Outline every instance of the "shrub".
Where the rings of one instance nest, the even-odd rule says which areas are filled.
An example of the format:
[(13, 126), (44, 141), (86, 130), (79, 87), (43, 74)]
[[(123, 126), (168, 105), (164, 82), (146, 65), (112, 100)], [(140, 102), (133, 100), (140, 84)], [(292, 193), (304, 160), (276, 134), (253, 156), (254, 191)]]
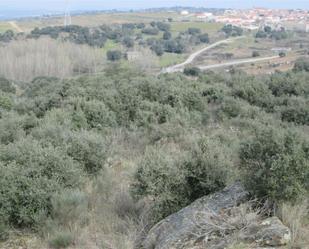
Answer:
[(105, 127), (112, 127), (116, 125), (116, 118), (114, 114), (114, 113), (109, 110), (104, 103), (96, 100), (91, 100), (93, 101), (88, 101), (81, 104), (81, 108), (83, 111), (88, 124), (90, 128), (94, 128), (101, 129)]
[(190, 76), (199, 76), (201, 72), (201, 70), (197, 67), (188, 67), (184, 69), (184, 74)]
[(0, 143), (5, 144), (9, 144), (22, 137), (25, 135), (25, 130), (23, 129), (24, 121), (24, 116), (20, 116), (16, 113), (12, 112), (10, 113), (6, 113), (2, 114), (2, 118), (0, 120)]
[(43, 147), (36, 141), (29, 138), (23, 139), (9, 145), (0, 147), (0, 162), (2, 162), (0, 169), (0, 183), (3, 191), (0, 191), (0, 213), (4, 213), (11, 225), (32, 227), (35, 224), (37, 215), (44, 210), (48, 213), (52, 210), (50, 200), (53, 194), (61, 189), (69, 187), (74, 187), (80, 185), (82, 174), (79, 164), (66, 155), (64, 151), (55, 148), (51, 146)]
[(261, 54), (257, 51), (253, 51), (252, 53), (252, 57), (259, 57), (260, 55)]
[[(52, 180), (45, 177), (39, 176), (38, 172), (34, 172), (34, 169), (21, 168), (20, 166), (15, 163), (11, 163), (4, 165), (0, 163), (0, 175), (1, 173), (0, 182), (1, 186), (0, 199), (1, 204), (0, 207), (0, 212), (9, 223), (17, 227), (27, 227), (31, 228), (35, 223), (38, 214), (43, 210), (50, 210), (50, 198), (53, 192), (59, 189), (55, 181)], [(1, 220), (0, 223), (4, 223)]]
[(201, 139), (193, 147), (190, 151), (181, 157), (177, 160), (171, 155), (163, 149), (153, 149), (147, 150), (145, 155), (139, 166), (135, 176), (136, 181), (133, 187), (133, 193), (138, 196), (147, 196), (153, 198), (154, 201), (152, 211), (154, 221), (158, 221), (192, 202), (196, 199), (214, 192), (225, 187), (227, 182), (231, 176), (231, 162), (229, 159), (229, 153), (225, 153), (222, 149), (222, 145), (215, 140)]
[(294, 122), (295, 124), (304, 125), (309, 125), (309, 100), (306, 100), (300, 97), (296, 98), (290, 98), (286, 101), (285, 105), (278, 108), (280, 110), (281, 114), (281, 119), (284, 121), (290, 122)]
[(15, 94), (16, 90), (17, 89), (13, 86), (12, 82), (3, 77), (0, 77), (0, 89), (2, 92), (11, 93)]
[(189, 33), (187, 34), (194, 35), (202, 33), (200, 32), (202, 31), (198, 28), (195, 28), (191, 27), (189, 28), (188, 28), (187, 32)]
[(11, 98), (6, 94), (4, 94), (4, 93), (0, 91), (0, 112), (2, 108), (2, 110), (11, 110), (13, 106), (13, 102)]
[(238, 102), (237, 100), (232, 98), (227, 98), (222, 104), (221, 109), (228, 117), (233, 118), (237, 117), (241, 112), (241, 108), (242, 106), (239, 100)]
[(131, 48), (134, 47), (134, 41), (131, 37), (127, 36), (125, 37), (124, 37), (122, 42), (127, 48)]
[(295, 72), (304, 71), (309, 72), (309, 60), (305, 58), (301, 58), (297, 60), (296, 60), (293, 70)]
[(121, 51), (117, 50), (110, 50), (112, 51), (107, 51), (107, 59), (110, 61), (118, 61), (122, 58), (122, 54)]
[(54, 249), (63, 249), (69, 247), (72, 243), (73, 245), (74, 237), (71, 232), (65, 231), (61, 231), (52, 236), (52, 237), (49, 241), (49, 246)]
[(73, 224), (75, 224), (79, 221), (82, 221), (84, 217), (88, 211), (88, 200), (84, 192), (80, 192), (82, 191), (69, 189), (60, 192), (53, 195), (51, 202), (52, 207), (51, 216), (54, 222), (56, 222), (58, 226), (65, 227), (72, 229)]
[(100, 170), (104, 168), (104, 166), (107, 156), (108, 147), (103, 137), (93, 132), (89, 132), (83, 131), (84, 132), (72, 133), (66, 142), (66, 150), (68, 155), (72, 157), (76, 161), (80, 163), (80, 164), (87, 173), (93, 175), (97, 174)]
[(163, 38), (164, 40), (168, 40), (172, 38), (172, 36), (171, 32), (167, 31), (165, 31), (163, 35)]
[(254, 196), (268, 198), (274, 201), (289, 200), (294, 200), (300, 195), (309, 191), (308, 179), (309, 175), (309, 153), (308, 149), (309, 143), (300, 138), (298, 135), (288, 130), (284, 130), (277, 128), (268, 128), (264, 130), (258, 130), (253, 138), (246, 142), (242, 142), (240, 153), (241, 166), (245, 170), (244, 183)]
[(149, 35), (158, 35), (159, 33), (159, 29), (151, 27), (147, 28), (144, 28), (142, 31), (142, 33)]
[(208, 33), (206, 33), (199, 35), (199, 38), (200, 42), (205, 43), (209, 43), (209, 37)]

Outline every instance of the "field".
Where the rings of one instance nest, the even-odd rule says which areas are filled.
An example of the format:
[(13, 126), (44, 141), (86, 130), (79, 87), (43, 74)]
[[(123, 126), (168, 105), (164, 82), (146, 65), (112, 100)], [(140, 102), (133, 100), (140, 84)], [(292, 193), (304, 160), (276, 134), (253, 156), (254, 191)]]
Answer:
[(199, 28), (203, 32), (210, 33), (208, 34), (212, 35), (218, 32), (223, 26), (223, 24), (218, 23), (200, 22), (194, 21), (190, 21), (188, 22), (173, 22), (171, 25), (171, 31), (174, 32), (181, 32), (188, 29), (189, 28)]
[(12, 29), (12, 26), (7, 22), (0, 22), (0, 33), (2, 33), (10, 29)]

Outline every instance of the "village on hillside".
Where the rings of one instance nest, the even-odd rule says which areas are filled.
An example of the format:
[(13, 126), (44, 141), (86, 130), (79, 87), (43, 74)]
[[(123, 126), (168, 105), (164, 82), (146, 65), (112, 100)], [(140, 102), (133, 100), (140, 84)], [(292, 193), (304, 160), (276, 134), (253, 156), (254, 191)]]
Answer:
[(227, 24), (230, 24), (251, 30), (256, 30), (263, 26), (270, 26), (273, 28), (279, 29), (284, 28), (288, 30), (301, 31), (309, 32), (309, 12), (305, 10), (294, 10), (278, 9), (256, 8), (251, 9), (230, 9), (226, 10), (222, 13), (203, 12), (201, 13), (191, 13), (185, 10), (181, 11), (181, 15), (185, 18), (186, 17), (193, 16), (200, 20), (209, 21)]

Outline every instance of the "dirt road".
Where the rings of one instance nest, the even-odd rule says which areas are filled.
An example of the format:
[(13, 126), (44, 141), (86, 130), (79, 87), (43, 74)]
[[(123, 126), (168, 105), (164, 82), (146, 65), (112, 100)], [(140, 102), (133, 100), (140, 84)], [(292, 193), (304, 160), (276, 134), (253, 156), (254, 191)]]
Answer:
[(8, 22), (12, 27), (14, 29), (18, 32), (23, 32), (23, 30), (15, 23), (17, 22), (11, 21), (9, 22)]
[(244, 37), (242, 36), (239, 37), (231, 38), (219, 41), (208, 46), (197, 51), (193, 53), (187, 58), (185, 62), (172, 66), (169, 67), (162, 70), (163, 73), (170, 73), (182, 71), (186, 65), (190, 64), (199, 56), (205, 52), (209, 50), (222, 44), (224, 44), (232, 42), (238, 39), (240, 39)]
[(255, 58), (245, 59), (232, 61), (224, 63), (209, 65), (202, 66), (198, 66), (198, 68), (199, 68), (203, 71), (217, 68), (226, 67), (237, 65), (245, 64), (250, 63), (254, 63), (264, 61), (269, 61), (280, 58), (280, 56), (270, 56), (272, 57)]

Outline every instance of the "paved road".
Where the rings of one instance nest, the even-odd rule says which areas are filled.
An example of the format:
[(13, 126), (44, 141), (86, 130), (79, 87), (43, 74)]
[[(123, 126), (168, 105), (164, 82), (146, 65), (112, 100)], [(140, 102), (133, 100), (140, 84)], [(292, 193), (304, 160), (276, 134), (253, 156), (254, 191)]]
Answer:
[(208, 70), (217, 68), (226, 67), (243, 64), (252, 63), (263, 61), (269, 61), (280, 58), (280, 56), (273, 56), (269, 57), (257, 58), (244, 59), (240, 60), (236, 60), (224, 63), (210, 65), (202, 66), (197, 67), (199, 68), (204, 71), (204, 70)]
[(197, 51), (193, 53), (187, 58), (185, 62), (163, 69), (162, 72), (166, 73), (170, 73), (183, 71), (184, 67), (189, 64), (190, 64), (199, 56), (205, 52), (209, 50), (222, 44), (224, 44), (232, 42), (238, 39), (240, 39), (244, 37), (245, 36), (239, 36), (241, 37), (236, 37), (223, 40), (219, 41)]

